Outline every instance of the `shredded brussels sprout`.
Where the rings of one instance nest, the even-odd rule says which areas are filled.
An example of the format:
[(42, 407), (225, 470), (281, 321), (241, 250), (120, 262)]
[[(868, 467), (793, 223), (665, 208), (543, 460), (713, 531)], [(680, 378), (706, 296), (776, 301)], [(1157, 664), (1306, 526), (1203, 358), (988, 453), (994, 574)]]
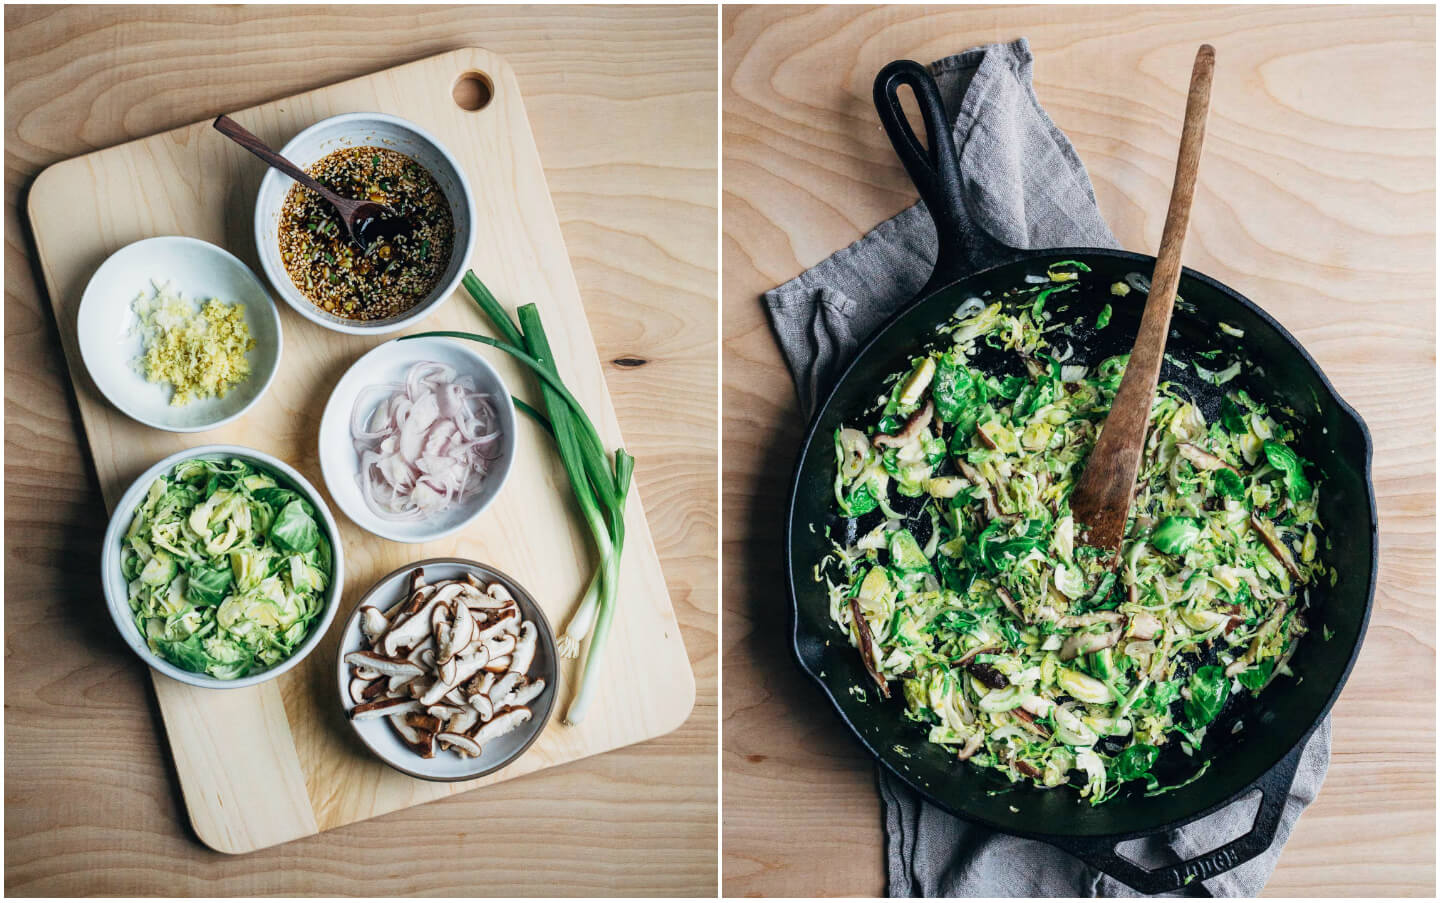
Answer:
[(138, 508), (122, 543), (122, 573), (129, 582), (129, 601), (137, 626), (152, 651), (180, 668), (229, 681), (283, 662), (303, 642), (324, 606), (325, 591), (331, 576), (331, 549), (309, 501), (245, 459), (226, 460), (193, 459), (178, 464), (170, 474), (156, 479)]
[[(1178, 385), (1163, 383), (1154, 404), (1131, 516), (1118, 561), (1083, 545), (1067, 503), (1123, 375), (1126, 356), (1112, 357), (1089, 369), (1054, 353), (1047, 299), (1078, 287), (1079, 264), (1052, 264), (1044, 282), (1032, 282), (979, 309), (963, 309), (937, 331), (946, 340), (887, 381), (885, 400), (869, 420), (836, 430), (836, 510), (852, 527), (815, 571), (829, 585), (831, 618), (846, 630), (885, 697), (899, 680), (907, 716), (962, 759), (1042, 787), (1074, 786), (1094, 804), (1112, 798), (1127, 781), (1144, 781), (1149, 793), (1165, 792), (1154, 770), (1164, 748), (1176, 746), (1197, 759), (1206, 731), (1234, 696), (1262, 691), (1286, 666), (1305, 627), (1307, 588), (1328, 572), (1319, 557), (1318, 485), (1293, 447), (1294, 433), (1244, 391), (1229, 387), (1218, 422), (1209, 422)], [(1026, 376), (993, 376), (972, 363), (981, 344), (1017, 356)], [(1228, 384), (1239, 369), (1215, 373), (1195, 368), (1209, 382)]]

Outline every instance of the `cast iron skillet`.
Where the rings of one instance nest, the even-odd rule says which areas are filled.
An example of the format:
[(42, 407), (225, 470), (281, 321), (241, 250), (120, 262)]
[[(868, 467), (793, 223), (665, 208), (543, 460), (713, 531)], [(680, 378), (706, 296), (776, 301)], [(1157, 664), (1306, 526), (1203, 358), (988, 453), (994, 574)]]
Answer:
[[(1340, 574), (1335, 587), (1312, 587), (1308, 634), (1290, 663), (1298, 678), (1278, 678), (1260, 698), (1238, 702), (1210, 730), (1211, 767), (1199, 780), (1168, 794), (1146, 799), (1138, 784), (1096, 808), (1065, 787), (1047, 791), (1010, 785), (1002, 777), (958, 761), (902, 716), (903, 702), (881, 699), (846, 634), (830, 620), (826, 588), (815, 580), (813, 568), (829, 550), (825, 527), (837, 532), (850, 526), (834, 514), (834, 432), (843, 423), (858, 424), (880, 395), (882, 381), (937, 338), (932, 331), (969, 298), (1022, 286), (1026, 274), (1043, 274), (1050, 262), (1074, 258), (1092, 267), (1079, 288), (1053, 298), (1075, 299), (1056, 316), (1075, 323), (1075, 362), (1092, 364), (1130, 349), (1146, 293), (1114, 298), (1107, 287), (1135, 274), (1147, 280), (1155, 264), (1152, 256), (1092, 247), (1013, 252), (1015, 260), (962, 278), (958, 213), (963, 202), (956, 159), (937, 88), (925, 68), (903, 60), (884, 68), (876, 79), (875, 102), (891, 140), (936, 221), (941, 247), (933, 276), (916, 301), (888, 321), (863, 347), (811, 420), (795, 471), (787, 527), (787, 566), (794, 611), (794, 648), (802, 667), (821, 685), (858, 739), (886, 767), (930, 800), (970, 822), (1052, 844), (1146, 894), (1186, 888), (1203, 894), (1200, 881), (1233, 868), (1266, 850), (1273, 839), (1303, 747), (1338, 696), (1358, 653), (1370, 614), (1376, 570), (1376, 513), (1370, 474), (1371, 442), (1366, 426), (1295, 339), (1258, 306), (1226, 285), (1184, 269), (1167, 352), (1187, 364), (1198, 351), (1217, 348), (1256, 365), (1223, 389), (1243, 388), (1272, 407), (1288, 405), (1302, 418), (1298, 451), (1315, 465), (1323, 485), (1320, 515), (1332, 547), (1322, 553)], [(1116, 844), (1173, 830), (1258, 790), (1262, 796), (1252, 829), (1232, 842), (1183, 862), (1149, 869), (1117, 852)], [(1183, 385), (1213, 422), (1223, 391), (1167, 361), (1160, 378)], [(901, 111), (896, 91), (904, 83), (915, 91), (930, 140), (929, 151), (920, 144)], [(1100, 307), (1111, 302), (1114, 318), (1103, 332), (1092, 328)], [(1245, 332), (1241, 339), (1219, 330), (1220, 320)], [(1238, 734), (1225, 728), (1241, 721)]]

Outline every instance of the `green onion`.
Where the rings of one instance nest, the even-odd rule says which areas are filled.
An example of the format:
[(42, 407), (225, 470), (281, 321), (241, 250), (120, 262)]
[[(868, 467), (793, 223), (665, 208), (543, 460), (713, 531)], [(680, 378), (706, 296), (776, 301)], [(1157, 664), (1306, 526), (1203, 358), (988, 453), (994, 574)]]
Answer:
[(540, 411), (516, 398), (516, 406), (552, 433), (578, 507), (595, 540), (600, 562), (563, 635), (557, 640), (557, 650), (564, 657), (574, 657), (587, 634), (592, 636), (583, 670), (582, 680), (564, 720), (577, 725), (587, 712), (597, 680), (603, 647), (613, 620), (618, 590), (619, 568), (624, 538), (624, 509), (635, 461), (623, 448), (615, 451), (613, 468), (592, 421), (560, 377), (537, 307), (531, 303), (518, 308), (519, 326), (473, 273), (468, 270), (461, 282), (502, 338), (456, 331), (434, 331), (407, 337), (433, 336), (465, 339), (496, 347), (527, 366), (538, 377), (548, 421)]

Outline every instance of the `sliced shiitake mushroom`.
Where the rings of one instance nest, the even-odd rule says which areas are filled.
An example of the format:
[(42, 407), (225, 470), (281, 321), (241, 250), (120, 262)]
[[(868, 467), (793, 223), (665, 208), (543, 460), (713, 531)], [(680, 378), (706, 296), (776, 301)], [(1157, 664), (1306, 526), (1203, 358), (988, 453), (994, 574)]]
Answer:
[(544, 678), (531, 682), (524, 682), (513, 690), (501, 701), (500, 708), (509, 708), (527, 705), (535, 699), (544, 691), (546, 684)]
[(386, 717), (407, 747), (424, 758), (433, 757), (436, 743), (461, 755), (479, 755), (482, 743), (511, 731), (532, 717), (529, 704), (543, 693), (546, 681), (528, 679), (538, 643), (538, 630), (533, 622), (523, 620), (513, 596), (501, 583), (482, 584), (474, 575), (427, 584), (420, 568), (411, 573), (408, 596), (387, 613), (367, 604), (360, 614), (360, 628), (371, 648), (347, 654), (344, 660), (353, 667), (348, 693), (356, 704), (350, 716), (357, 720)]
[(511, 670), (523, 674), (529, 671), (535, 654), (538, 635), (537, 628), (533, 622), (527, 621), (523, 625), (512, 656)]
[(391, 716), (388, 720), (404, 745), (420, 757), (428, 759), (434, 756), (434, 733), (420, 731), (408, 723), (403, 716)]
[(503, 675), (494, 685), (487, 695), (496, 709), (501, 709), (500, 701), (504, 699), (517, 684), (522, 676), (519, 672), (512, 670)]
[(518, 631), (519, 625), (518, 614), (506, 614), (505, 616), (487, 625), (482, 629), (478, 631), (477, 638), (479, 642), (484, 643), (502, 635)]
[(373, 645), (376, 639), (383, 634), (389, 625), (388, 618), (376, 607), (367, 605), (361, 608), (360, 626), (368, 642)]
[(481, 752), (481, 747), (476, 741), (462, 733), (450, 732), (446, 731), (436, 735), (436, 740), (448, 748), (452, 748), (464, 755), (471, 757), (478, 757)]
[(493, 719), (483, 725), (472, 734), (476, 743), (483, 747), (485, 743), (492, 741), (512, 731), (530, 719), (532, 715), (530, 708), (525, 706), (519, 706), (497, 714)]
[(421, 666), (405, 659), (382, 655), (368, 651), (356, 651), (347, 654), (344, 658), (346, 663), (367, 668), (382, 675), (391, 677), (402, 676), (415, 677), (424, 672)]
[(356, 706), (350, 713), (352, 720), (366, 720), (393, 715), (401, 715), (419, 711), (423, 708), (417, 700), (402, 698), (387, 698), (364, 703)]

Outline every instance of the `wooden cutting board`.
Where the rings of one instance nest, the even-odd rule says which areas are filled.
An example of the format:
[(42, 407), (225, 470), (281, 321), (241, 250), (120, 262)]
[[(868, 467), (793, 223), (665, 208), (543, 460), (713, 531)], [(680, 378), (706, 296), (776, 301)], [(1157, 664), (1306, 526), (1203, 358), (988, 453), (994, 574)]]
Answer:
[[(595, 564), (591, 542), (571, 503), (566, 477), (547, 436), (521, 416), (518, 457), (504, 492), (481, 520), (456, 536), (423, 545), (400, 545), (364, 533), (331, 504), (343, 537), (347, 580), (339, 612), (324, 643), (293, 670), (256, 688), (216, 691), (197, 690), (151, 672), (191, 823), (202, 841), (219, 852), (244, 853), (652, 738), (678, 728), (693, 707), (695, 683), (640, 499), (648, 462), (639, 460), (628, 508), (621, 599), (595, 704), (582, 726), (565, 726), (560, 719), (580, 675), (573, 660), (562, 669), (556, 714), (537, 743), (511, 767), (481, 780), (459, 784), (429, 783), (401, 775), (369, 756), (344, 723), (334, 675), (337, 634), (359, 597), (381, 576), (414, 560), (454, 554), (490, 563), (521, 581), (561, 630)], [(110, 507), (138, 475), (161, 457), (200, 444), (231, 443), (258, 448), (288, 461), (325, 492), (317, 458), (317, 427), (334, 383), (356, 358), (389, 337), (344, 336), (309, 323), (276, 297), (285, 334), (280, 370), (265, 397), (237, 422), (200, 434), (174, 434), (147, 428), (110, 407), (84, 370), (76, 342), (75, 315), (86, 283), (109, 254), (139, 238), (175, 234), (199, 237), (236, 253), (264, 280), (254, 246), (251, 217), (264, 165), (216, 132), (208, 121), (55, 164), (39, 175), (28, 197), (28, 214), (103, 494)], [(593, 417), (607, 447), (623, 443), (514, 74), (502, 57), (471, 47), (231, 114), (275, 148), (318, 120), (347, 111), (385, 112), (405, 117), (435, 135), (465, 167), (480, 212), (471, 267), (510, 310), (530, 300), (539, 305), (565, 381)], [(410, 333), (438, 329), (491, 330), (461, 290)], [(519, 397), (540, 402), (532, 378), (500, 352), (484, 352)], [(462, 109), (451, 96), (458, 80), (478, 73), (493, 95), (479, 111)], [(104, 617), (98, 585), (92, 616)]]

